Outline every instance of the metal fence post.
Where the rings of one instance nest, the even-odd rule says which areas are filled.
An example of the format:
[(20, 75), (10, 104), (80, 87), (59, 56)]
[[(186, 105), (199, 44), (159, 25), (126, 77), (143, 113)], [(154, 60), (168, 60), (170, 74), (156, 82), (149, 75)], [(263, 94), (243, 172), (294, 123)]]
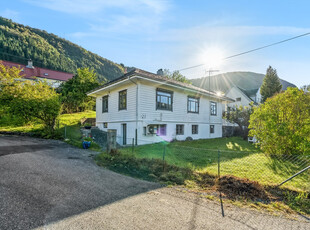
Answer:
[[(220, 151), (218, 148), (218, 180), (219, 186), (221, 186), (220, 183)], [(224, 210), (223, 206), (222, 195), (220, 191), (220, 197), (221, 209), (222, 217), (224, 217)]]
[(65, 138), (66, 139), (67, 139), (66, 132), (67, 125), (66, 127), (65, 125), (65, 136), (64, 134)]
[(134, 149), (135, 141), (134, 143), (135, 139), (136, 138), (132, 138), (132, 154), (134, 153)]
[(164, 143), (163, 156), (163, 171), (165, 171), (165, 156), (166, 150), (166, 146)]
[(218, 177), (220, 181), (220, 151), (218, 148)]

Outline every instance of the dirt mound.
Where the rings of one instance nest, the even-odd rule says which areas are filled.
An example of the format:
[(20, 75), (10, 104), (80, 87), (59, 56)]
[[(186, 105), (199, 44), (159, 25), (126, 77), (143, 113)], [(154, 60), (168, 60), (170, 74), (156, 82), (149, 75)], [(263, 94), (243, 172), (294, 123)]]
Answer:
[(270, 200), (270, 196), (265, 190), (263, 186), (261, 186), (258, 182), (247, 180), (249, 179), (242, 179), (237, 177), (231, 176), (223, 176), (217, 182), (219, 191), (220, 191), (227, 197), (231, 199), (238, 199), (242, 198), (254, 200)]

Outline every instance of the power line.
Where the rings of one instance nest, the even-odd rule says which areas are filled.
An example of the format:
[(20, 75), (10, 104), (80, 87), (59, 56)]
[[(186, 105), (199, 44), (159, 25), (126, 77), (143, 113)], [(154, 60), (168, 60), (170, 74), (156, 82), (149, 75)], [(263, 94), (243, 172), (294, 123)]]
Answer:
[[(249, 53), (259, 50), (276, 45), (292, 40), (305, 36), (310, 35), (310, 32), (303, 34), (287, 39), (277, 42), (267, 45), (257, 48), (247, 51), (233, 55), (224, 58), (221, 60), (225, 60), (239, 56)], [(204, 65), (206, 64), (201, 64), (193, 66), (192, 66), (181, 69), (177, 70), (179, 71), (182, 71), (190, 69), (199, 67)]]

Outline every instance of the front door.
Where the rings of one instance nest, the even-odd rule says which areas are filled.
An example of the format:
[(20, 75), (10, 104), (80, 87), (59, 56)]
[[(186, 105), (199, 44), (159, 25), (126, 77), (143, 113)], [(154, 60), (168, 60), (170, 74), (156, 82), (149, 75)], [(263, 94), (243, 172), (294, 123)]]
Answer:
[(127, 125), (126, 124), (122, 124), (122, 131), (123, 141), (123, 145), (126, 145), (127, 143), (126, 139), (127, 141)]

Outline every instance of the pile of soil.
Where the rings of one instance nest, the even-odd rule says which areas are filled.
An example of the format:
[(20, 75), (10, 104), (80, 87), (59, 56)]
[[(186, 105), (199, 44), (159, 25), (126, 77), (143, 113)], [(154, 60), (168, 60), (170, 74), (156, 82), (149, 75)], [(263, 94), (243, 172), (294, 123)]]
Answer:
[(232, 199), (238, 199), (242, 198), (245, 199), (258, 200), (262, 200), (267, 201), (271, 199), (270, 194), (267, 193), (263, 186), (261, 186), (258, 182), (254, 181), (251, 181), (247, 179), (242, 179), (237, 177), (231, 176), (223, 176), (217, 182), (218, 186), (218, 190), (224, 194), (227, 198)]

